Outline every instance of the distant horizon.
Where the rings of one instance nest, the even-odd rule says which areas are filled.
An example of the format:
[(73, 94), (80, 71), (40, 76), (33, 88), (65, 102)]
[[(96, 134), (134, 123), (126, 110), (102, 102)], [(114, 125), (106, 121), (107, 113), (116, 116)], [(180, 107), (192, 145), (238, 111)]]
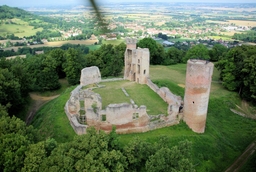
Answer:
[[(5, 5), (13, 7), (31, 7), (29, 8), (38, 7), (55, 7), (60, 6), (58, 7), (70, 6), (74, 6), (83, 5), (87, 6), (89, 5), (88, 0), (61, 0), (63, 1), (55, 0), (47, 0), (39, 1), (35, 2), (35, 1), (19, 0), (20, 1), (14, 0), (1, 0), (0, 5), (0, 6)], [(242, 2), (239, 0), (232, 0), (234, 1), (226, 0), (212, 0), (208, 1), (200, 0), (176, 0), (172, 1), (164, 0), (156, 0), (152, 2), (153, 1), (147, 0), (111, 0), (99, 1), (99, 0), (95, 2), (99, 4), (100, 5), (102, 5), (110, 3), (115, 3), (119, 4), (128, 3), (168, 3), (192, 3), (211, 4), (246, 4), (251, 3), (256, 4), (255, 0), (245, 0)]]

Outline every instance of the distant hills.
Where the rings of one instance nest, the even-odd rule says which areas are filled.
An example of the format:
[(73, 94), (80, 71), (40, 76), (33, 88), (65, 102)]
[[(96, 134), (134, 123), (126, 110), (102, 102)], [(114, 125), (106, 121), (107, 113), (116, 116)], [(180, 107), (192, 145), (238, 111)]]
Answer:
[(10, 19), (17, 18), (24, 19), (36, 17), (36, 16), (22, 9), (15, 7), (10, 7), (6, 5), (2, 6), (0, 6), (0, 19)]

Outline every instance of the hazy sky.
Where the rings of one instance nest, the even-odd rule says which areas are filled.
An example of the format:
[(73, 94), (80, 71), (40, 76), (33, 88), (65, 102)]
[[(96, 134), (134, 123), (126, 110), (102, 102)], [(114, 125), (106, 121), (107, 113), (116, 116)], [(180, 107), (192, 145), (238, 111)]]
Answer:
[[(0, 5), (6, 5), (14, 7), (24, 7), (43, 6), (48, 6), (53, 5), (51, 6), (66, 5), (76, 5), (88, 3), (88, 0), (0, 0)], [(205, 2), (212, 3), (256, 3), (256, 1), (254, 0), (152, 0), (154, 1), (150, 0), (97, 0), (96, 2), (100, 3), (101, 2), (151, 2), (149, 1), (154, 2), (200, 2), (207, 3)]]

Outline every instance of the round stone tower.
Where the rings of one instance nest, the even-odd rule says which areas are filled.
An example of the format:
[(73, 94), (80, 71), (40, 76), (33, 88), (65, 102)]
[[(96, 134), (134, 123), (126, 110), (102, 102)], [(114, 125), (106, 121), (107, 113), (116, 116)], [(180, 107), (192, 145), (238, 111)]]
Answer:
[(213, 68), (214, 67), (213, 63), (203, 60), (190, 59), (187, 63), (186, 80), (185, 94), (184, 101), (184, 120), (191, 129), (195, 132), (200, 133), (204, 133), (205, 129), (206, 118), (207, 114), (209, 98), (211, 82), (212, 78)]

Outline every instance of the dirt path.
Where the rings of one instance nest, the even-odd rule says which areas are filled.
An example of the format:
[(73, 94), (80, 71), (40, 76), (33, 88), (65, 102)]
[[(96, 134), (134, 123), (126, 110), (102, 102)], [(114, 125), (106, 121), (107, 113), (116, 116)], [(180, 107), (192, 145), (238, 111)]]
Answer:
[(43, 105), (49, 101), (59, 96), (59, 95), (47, 97), (42, 96), (32, 93), (29, 94), (33, 102), (32, 103), (30, 107), (29, 108), (26, 119), (26, 123), (28, 126), (31, 122), (35, 114), (40, 108)]
[(256, 147), (256, 140), (250, 144), (245, 150), (236, 160), (225, 172), (234, 172), (239, 171), (239, 170), (246, 162), (251, 155), (253, 155), (254, 151), (255, 153)]

